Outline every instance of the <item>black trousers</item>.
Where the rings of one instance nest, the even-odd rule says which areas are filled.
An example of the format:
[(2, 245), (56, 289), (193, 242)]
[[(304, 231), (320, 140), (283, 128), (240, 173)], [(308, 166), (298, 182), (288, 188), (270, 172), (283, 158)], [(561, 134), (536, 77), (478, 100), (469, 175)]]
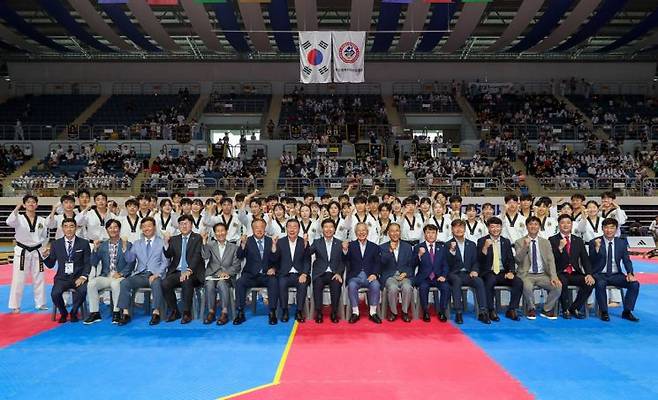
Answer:
[(463, 303), (461, 286), (466, 286), (474, 288), (475, 290), (476, 297), (480, 310), (486, 310), (486, 304), (484, 284), (480, 277), (471, 277), (468, 272), (452, 272), (448, 274), (448, 281), (450, 284), (452, 295), (455, 307), (455, 311), (462, 312), (464, 308)]
[(275, 311), (278, 298), (278, 282), (275, 275), (271, 276), (263, 273), (256, 274), (258, 275), (244, 274), (236, 281), (236, 293), (238, 308), (240, 311), (245, 309), (247, 291), (253, 287), (267, 287), (267, 291), (269, 300), (268, 306), (271, 311)]
[(333, 272), (326, 272), (313, 279), (313, 292), (315, 309), (319, 312), (322, 308), (324, 286), (329, 285), (330, 290), (331, 304), (332, 312), (338, 312), (338, 307), (343, 284), (331, 278), (335, 275)]
[(300, 274), (296, 273), (292, 273), (290, 274), (282, 275), (278, 277), (278, 286), (280, 306), (283, 310), (288, 309), (288, 290), (291, 286), (296, 288), (296, 299), (297, 309), (302, 312), (306, 299), (308, 286), (310, 283), (310, 276), (307, 276), (306, 283), (300, 283), (299, 278)]
[(63, 293), (70, 289), (75, 289), (72, 302), (71, 314), (76, 314), (86, 298), (87, 288), (87, 280), (83, 284), (76, 288), (74, 279), (56, 279), (52, 288), (51, 295), (53, 303), (56, 307), (61, 315), (66, 315), (68, 314), (63, 296)]
[(195, 287), (200, 287), (203, 283), (197, 280), (197, 279), (194, 275), (183, 282), (180, 282), (180, 277), (181, 273), (179, 270), (169, 274), (162, 282), (162, 289), (166, 304), (169, 310), (173, 311), (177, 310), (177, 303), (175, 291), (176, 288), (180, 287), (182, 288), (182, 292), (183, 312), (190, 313), (192, 308), (194, 292)]
[(495, 310), (495, 303), (494, 299), (495, 295), (494, 286), (506, 286), (510, 287), (511, 295), (509, 307), (508, 310), (515, 310), (519, 308), (520, 301), (523, 289), (523, 282), (516, 275), (511, 279), (506, 279), (504, 270), (496, 274), (487, 271), (482, 277), (485, 285), (485, 289), (487, 300), (487, 306), (490, 312), (491, 311)]
[[(562, 272), (558, 273), (558, 277), (562, 284), (562, 290), (560, 298), (561, 306), (563, 311), (568, 310), (581, 310), (594, 288), (594, 286), (588, 286), (585, 282), (585, 276), (579, 273), (567, 274)], [(567, 287), (569, 285), (579, 287), (576, 298), (571, 305), (571, 294)]]

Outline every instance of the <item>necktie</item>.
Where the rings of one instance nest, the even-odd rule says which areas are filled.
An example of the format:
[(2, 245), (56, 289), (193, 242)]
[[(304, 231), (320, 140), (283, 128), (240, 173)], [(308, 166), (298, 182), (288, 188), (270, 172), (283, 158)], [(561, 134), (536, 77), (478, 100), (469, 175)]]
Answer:
[(70, 262), (72, 258), (72, 241), (68, 241), (67, 239), (67, 260)]
[(149, 257), (150, 257), (151, 251), (151, 239), (147, 239), (146, 252), (146, 256)]
[(434, 268), (434, 248), (433, 250), (434, 243), (430, 244), (430, 252), (429, 250), (430, 256), (430, 260), (432, 264), (432, 271), (429, 276), (430, 281), (431, 280), (434, 280), (436, 276), (433, 270)]
[(500, 248), (495, 242), (492, 244), (493, 250), (493, 261), (492, 266), (494, 274), (498, 274), (500, 271)]
[(262, 241), (262, 239), (261, 239), (257, 241), (258, 247), (260, 254), (261, 259), (263, 258), (264, 254), (264, 249)]
[[(570, 242), (570, 238), (567, 234), (567, 236), (565, 236), (566, 245), (565, 247), (568, 255), (570, 256), (571, 254), (571, 247)], [(574, 272), (574, 269), (571, 263), (569, 263), (565, 269), (565, 272), (570, 275), (571, 274)]]
[(532, 240), (531, 258), (532, 266), (532, 273), (539, 273), (538, 267), (537, 254), (536, 240)]
[(612, 242), (609, 242), (608, 246), (607, 255), (606, 270), (606, 274), (612, 274), (613, 272), (612, 265), (613, 255), (613, 251)]
[(187, 269), (188, 263), (187, 265), (186, 254), (186, 250), (188, 239), (188, 237), (183, 237), (182, 240), (182, 245), (180, 261), (179, 265), (181, 271), (185, 271)]

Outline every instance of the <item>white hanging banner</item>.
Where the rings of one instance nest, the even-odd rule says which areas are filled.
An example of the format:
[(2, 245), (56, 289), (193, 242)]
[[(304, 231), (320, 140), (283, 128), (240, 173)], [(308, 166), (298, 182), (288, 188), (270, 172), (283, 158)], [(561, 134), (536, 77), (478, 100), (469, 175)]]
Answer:
[(300, 63), (300, 81), (305, 84), (312, 83), (331, 83), (331, 32), (327, 31), (301, 31), (299, 35)]
[(333, 50), (334, 82), (342, 82), (357, 83), (364, 82), (364, 57), (366, 31), (341, 31), (339, 32), (332, 32)]

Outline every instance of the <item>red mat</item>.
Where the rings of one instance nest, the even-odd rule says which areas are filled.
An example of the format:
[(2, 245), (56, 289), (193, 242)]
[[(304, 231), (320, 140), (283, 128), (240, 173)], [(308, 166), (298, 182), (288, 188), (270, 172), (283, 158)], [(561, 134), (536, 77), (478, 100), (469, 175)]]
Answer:
[(636, 276), (638, 280), (641, 284), (658, 284), (658, 273), (649, 273), (637, 272)]
[(51, 321), (51, 314), (36, 314), (25, 313), (21, 314), (0, 314), (0, 330), (2, 333), (0, 336), (0, 349), (6, 347), (15, 343), (51, 329), (58, 326), (57, 322)]
[(399, 322), (378, 326), (363, 318), (356, 325), (349, 325), (343, 322), (337, 325), (326, 322), (321, 325), (310, 322), (300, 324), (288, 355), (279, 384), (274, 384), (234, 397), (238, 399), (312, 399), (316, 400), (345, 399), (408, 399), (412, 400), (445, 399), (530, 399), (534, 397), (525, 388), (464, 334), (450, 323), (442, 324), (433, 319), (431, 323), (415, 321), (410, 324)]
[[(11, 285), (12, 269), (12, 264), (6, 264), (4, 265), (0, 265), (0, 285)], [(53, 284), (53, 278), (56, 272), (54, 269), (49, 269), (44, 266), (44, 271), (46, 275), (46, 284)], [(27, 274), (25, 282), (30, 284), (32, 281), (31, 274)]]

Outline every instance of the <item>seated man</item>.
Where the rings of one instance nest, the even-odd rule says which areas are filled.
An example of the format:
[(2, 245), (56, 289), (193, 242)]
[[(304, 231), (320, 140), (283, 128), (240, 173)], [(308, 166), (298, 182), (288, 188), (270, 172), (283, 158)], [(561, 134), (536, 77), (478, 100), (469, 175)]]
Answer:
[[(606, 286), (614, 286), (627, 289), (623, 301), (623, 307), (622, 318), (634, 322), (640, 321), (632, 314), (639, 292), (640, 284), (634, 275), (632, 263), (629, 257), (627, 240), (615, 237), (618, 227), (618, 220), (611, 218), (606, 218), (603, 222), (603, 236), (590, 241), (589, 248), (589, 256), (595, 281), (595, 293), (600, 312), (600, 318), (604, 321), (609, 321), (608, 307)], [(621, 267), (622, 263), (626, 272), (626, 276), (622, 271)]]
[(44, 260), (44, 264), (49, 268), (53, 268), (57, 262), (58, 269), (54, 278), (54, 283), (51, 293), (52, 302), (60, 312), (59, 323), (66, 323), (68, 314), (62, 293), (70, 289), (75, 289), (70, 316), (70, 322), (78, 322), (78, 311), (85, 299), (86, 295), (88, 277), (91, 270), (89, 241), (75, 235), (77, 227), (75, 218), (64, 218), (62, 222), (63, 237), (55, 241), (47, 256)]
[(378, 280), (381, 266), (381, 260), (380, 249), (378, 245), (368, 240), (368, 225), (364, 222), (358, 222), (355, 228), (357, 240), (350, 242), (343, 242), (343, 252), (347, 258), (347, 270), (346, 277), (350, 302), (352, 308), (352, 312), (348, 323), (355, 323), (360, 319), (359, 310), (359, 299), (358, 290), (361, 288), (368, 288), (369, 319), (378, 324), (383, 323), (377, 313), (377, 307), (380, 301), (380, 284)]
[(436, 241), (438, 228), (432, 224), (428, 224), (423, 229), (425, 240), (417, 245), (414, 250), (415, 257), (415, 263), (418, 268), (415, 277), (415, 284), (419, 289), (419, 296), (421, 305), (423, 312), (423, 321), (430, 322), (430, 315), (428, 306), (429, 290), (433, 287), (438, 288), (440, 293), (440, 302), (437, 310), (439, 321), (443, 322), (447, 321), (446, 313), (450, 296), (450, 289), (447, 281), (448, 267), (444, 243)]
[(463, 324), (464, 299), (462, 299), (462, 285), (469, 286), (475, 289), (475, 293), (479, 308), (478, 320), (486, 324), (490, 324), (491, 322), (488, 315), (486, 305), (484, 284), (482, 280), (479, 276), (479, 265), (477, 259), (477, 249), (475, 243), (465, 238), (465, 223), (462, 219), (457, 219), (452, 221), (451, 225), (453, 238), (445, 244), (448, 250), (446, 255), (449, 268), (448, 281), (450, 285), (456, 313), (455, 320), (456, 324)]
[[(87, 298), (90, 314), (83, 324), (91, 324), (101, 321), (101, 316), (99, 310), (99, 291), (103, 289), (111, 288), (112, 304), (113, 302), (112, 321), (113, 324), (118, 324), (120, 317), (120, 310), (118, 305), (120, 290), (120, 282), (131, 274), (134, 268), (134, 263), (127, 263), (124, 258), (124, 254), (122, 244), (120, 238), (121, 224), (118, 220), (110, 219), (105, 224), (106, 229), (109, 236), (108, 240), (94, 243), (94, 247), (91, 258), (91, 265), (97, 269), (96, 276), (89, 280), (87, 290)], [(128, 251), (133, 245), (129, 242), (127, 246)], [(98, 263), (101, 263), (100, 271), (98, 271)]]
[[(386, 286), (390, 312), (388, 320), (392, 322), (397, 319), (398, 301), (398, 294), (401, 294), (402, 304), (402, 318), (404, 322), (410, 322), (409, 308), (411, 304), (413, 296), (413, 285), (411, 279), (413, 278), (415, 270), (415, 261), (412, 246), (408, 243), (400, 240), (401, 232), (401, 228), (399, 224), (395, 223), (390, 223), (387, 230), (390, 241), (380, 245), (382, 257), (382, 270), (380, 283)], [(386, 309), (382, 311), (386, 314)]]
[(339, 323), (338, 310), (342, 288), (343, 278), (345, 270), (345, 257), (341, 251), (341, 241), (335, 237), (336, 223), (333, 219), (327, 218), (322, 223), (322, 237), (315, 240), (310, 247), (310, 253), (315, 255), (315, 259), (312, 265), (312, 271), (313, 291), (315, 311), (316, 315), (315, 319), (316, 323), (323, 323), (322, 307), (323, 289), (327, 284), (330, 290), (331, 308), (330, 320), (334, 323)]
[(246, 302), (247, 291), (253, 287), (267, 287), (268, 298), (270, 299), (269, 305), (269, 324), (273, 325), (277, 324), (276, 309), (278, 294), (278, 283), (276, 277), (276, 269), (272, 252), (271, 253), (272, 242), (271, 238), (265, 236), (266, 222), (261, 219), (254, 219), (251, 223), (253, 235), (248, 238), (244, 236), (241, 237), (240, 245), (237, 251), (237, 258), (246, 260), (241, 276), (236, 283), (236, 301), (238, 305), (237, 314), (233, 322), (234, 325), (240, 325), (246, 321), (244, 310)]

